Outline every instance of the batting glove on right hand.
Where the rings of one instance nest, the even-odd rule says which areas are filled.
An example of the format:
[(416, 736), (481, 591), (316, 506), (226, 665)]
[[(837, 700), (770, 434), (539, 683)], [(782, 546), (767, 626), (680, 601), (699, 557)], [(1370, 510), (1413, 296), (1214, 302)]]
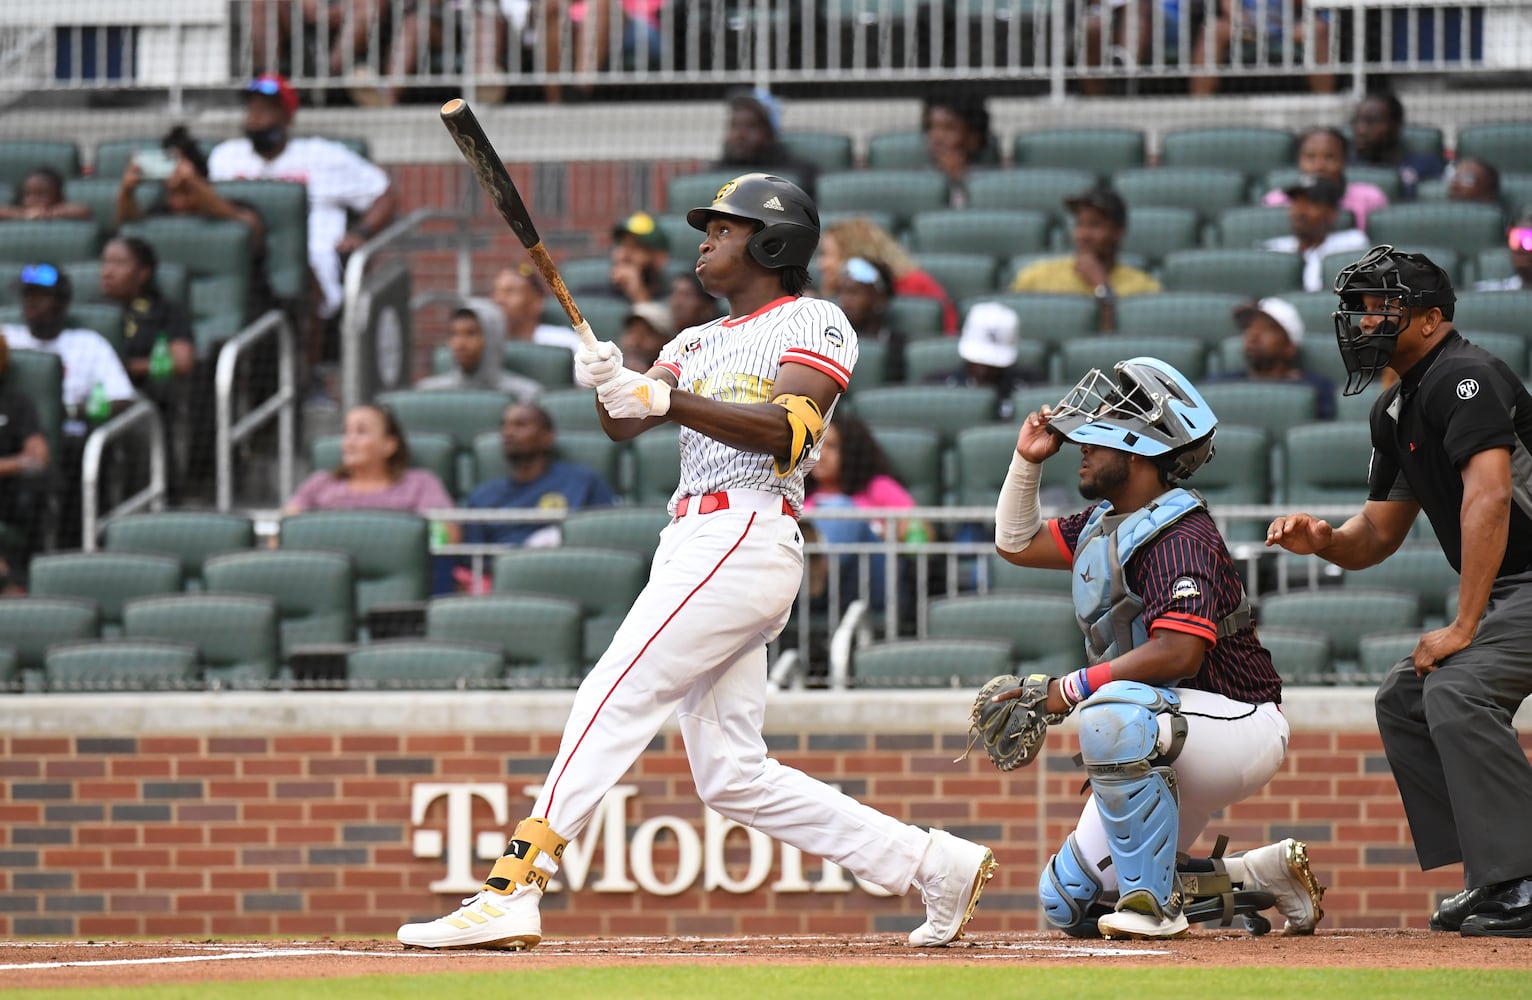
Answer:
[(575, 353), (575, 381), (581, 387), (594, 388), (608, 381), (624, 368), (622, 352), (615, 343), (608, 341), (599, 341), (594, 348), (583, 346)]

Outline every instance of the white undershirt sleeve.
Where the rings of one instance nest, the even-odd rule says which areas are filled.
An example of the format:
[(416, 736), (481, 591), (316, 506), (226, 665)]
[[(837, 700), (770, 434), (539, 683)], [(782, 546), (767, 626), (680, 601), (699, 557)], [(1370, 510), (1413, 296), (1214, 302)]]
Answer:
[(1042, 526), (1038, 493), (1042, 465), (1029, 461), (1013, 450), (1010, 465), (997, 501), (995, 537), (997, 547), (1008, 552), (1017, 552), (1026, 548)]

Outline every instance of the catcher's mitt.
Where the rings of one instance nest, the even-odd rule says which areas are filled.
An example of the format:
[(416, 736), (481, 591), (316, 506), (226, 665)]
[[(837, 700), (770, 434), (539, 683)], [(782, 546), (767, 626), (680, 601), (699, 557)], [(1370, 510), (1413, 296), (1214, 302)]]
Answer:
[[(1015, 675), (1002, 675), (992, 678), (978, 691), (972, 712), (970, 751), (975, 740), (982, 741), (993, 763), (1003, 772), (1030, 764), (1043, 747), (1048, 725), (1063, 722), (1065, 715), (1046, 711), (1049, 675), (1033, 674), (1023, 679)], [(997, 702), (993, 700), (996, 695), (1019, 688), (1021, 693), (1013, 698)]]

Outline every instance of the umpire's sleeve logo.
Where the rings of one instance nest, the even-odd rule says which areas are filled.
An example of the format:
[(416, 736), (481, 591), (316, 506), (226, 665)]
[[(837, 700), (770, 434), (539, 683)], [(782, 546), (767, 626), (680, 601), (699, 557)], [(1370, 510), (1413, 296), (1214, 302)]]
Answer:
[(1456, 393), (1459, 398), (1463, 400), (1467, 400), (1476, 396), (1479, 390), (1479, 385), (1476, 379), (1470, 378), (1466, 378), (1459, 382), (1456, 388)]

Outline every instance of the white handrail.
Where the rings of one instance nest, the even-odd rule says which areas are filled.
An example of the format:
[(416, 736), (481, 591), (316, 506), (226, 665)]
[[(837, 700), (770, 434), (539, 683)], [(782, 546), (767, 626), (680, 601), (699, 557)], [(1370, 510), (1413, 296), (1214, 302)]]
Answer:
[[(106, 521), (149, 507), (156, 511), (163, 508), (166, 491), (166, 449), (163, 426), (157, 407), (149, 400), (139, 397), (127, 409), (113, 417), (90, 433), (84, 444), (81, 475), (82, 547), (85, 551), (95, 551), (99, 533)], [(149, 482), (146, 486), (102, 515), (98, 511), (98, 493), (101, 464), (107, 445), (137, 429), (141, 425), (146, 425), (149, 451)]]
[[(283, 311), (272, 309), (228, 341), (219, 352), (215, 371), (216, 479), (216, 502), (218, 510), (227, 511), (233, 507), (233, 451), (236, 445), (276, 417), (278, 421), (278, 491), (284, 502), (294, 489), (296, 416), (297, 395), (295, 386), (296, 338), (290, 321)], [(236, 423), (233, 414), (236, 375), (239, 363), (254, 346), (272, 336), (276, 337), (278, 349), (278, 386), (273, 395), (256, 405)]]

